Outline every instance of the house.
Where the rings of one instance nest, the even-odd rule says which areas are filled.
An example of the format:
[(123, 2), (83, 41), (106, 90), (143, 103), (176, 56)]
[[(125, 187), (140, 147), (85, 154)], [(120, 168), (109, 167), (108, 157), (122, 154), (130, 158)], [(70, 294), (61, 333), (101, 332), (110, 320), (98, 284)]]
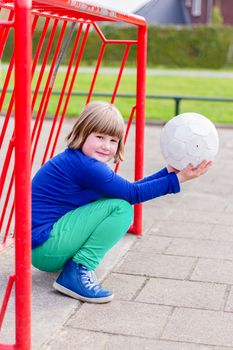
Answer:
[(211, 23), (212, 19), (213, 11), (215, 5), (218, 5), (225, 25), (233, 25), (233, 0), (150, 0), (145, 4), (134, 12), (136, 14), (145, 17), (148, 23), (161, 24), (167, 24), (165, 25), (174, 24), (188, 25), (193, 24), (206, 24)]
[(192, 23), (194, 24), (205, 23), (203, 24), (211, 23), (214, 5), (218, 5), (223, 19), (223, 23), (226, 25), (233, 25), (233, 1), (231, 0), (185, 0), (185, 5), (187, 9)]

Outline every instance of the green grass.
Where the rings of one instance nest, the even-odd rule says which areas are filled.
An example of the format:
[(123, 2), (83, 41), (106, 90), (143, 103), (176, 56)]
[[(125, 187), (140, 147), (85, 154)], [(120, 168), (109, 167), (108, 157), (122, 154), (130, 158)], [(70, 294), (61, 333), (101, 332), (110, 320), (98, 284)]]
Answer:
[[(157, 76), (147, 76), (147, 95), (154, 95), (179, 96), (189, 96), (233, 98), (233, 91), (232, 87), (233, 79), (227, 78), (205, 77)], [(182, 101), (180, 105), (180, 113), (191, 111), (203, 114), (216, 123), (233, 123), (233, 102), (226, 102)], [(174, 100), (170, 100), (150, 99), (146, 99), (146, 120), (167, 120), (174, 116), (175, 112), (175, 105)], [(94, 92), (105, 93), (112, 93), (117, 79), (117, 74), (100, 74), (97, 79)], [(93, 74), (83, 73), (79, 72), (76, 79), (73, 91), (82, 92), (88, 92)], [(136, 77), (133, 75), (123, 75), (118, 92), (122, 94), (135, 94)], [(69, 102), (66, 114), (71, 117), (77, 116), (86, 101), (85, 97), (76, 96), (72, 96)], [(117, 97), (115, 103), (126, 119), (129, 115), (132, 107), (135, 103), (135, 98), (123, 98)], [(58, 96), (52, 96), (47, 109), (47, 114), (51, 115), (55, 112), (58, 102)], [(65, 73), (59, 73), (56, 78), (54, 86), (54, 90), (61, 90), (64, 81)], [(41, 95), (34, 109), (37, 111), (41, 97)], [(93, 98), (98, 99), (108, 100), (111, 98), (103, 97)], [(37, 77), (36, 75), (33, 81), (33, 86), (35, 87)], [(8, 102), (7, 98), (3, 109), (6, 109)], [(40, 89), (44, 90), (45, 79)]]
[[(187, 96), (210, 97), (217, 98), (215, 97), (233, 98), (233, 94), (232, 87), (233, 79), (226, 78), (194, 77), (183, 77), (161, 76), (156, 77), (150, 76), (147, 80), (147, 93), (150, 94), (176, 96)], [(182, 100), (180, 106), (180, 113), (191, 111), (205, 115), (213, 121), (219, 123), (233, 123), (233, 102), (226, 102), (188, 101)], [(153, 115), (152, 119), (156, 119), (167, 120), (174, 115), (174, 101), (155, 100), (153, 101), (148, 101), (147, 108), (148, 116)]]

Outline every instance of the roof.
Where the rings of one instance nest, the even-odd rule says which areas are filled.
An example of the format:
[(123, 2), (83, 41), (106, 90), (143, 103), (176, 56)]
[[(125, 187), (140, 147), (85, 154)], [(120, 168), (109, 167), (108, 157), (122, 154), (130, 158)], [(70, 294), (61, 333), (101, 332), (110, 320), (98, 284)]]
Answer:
[(183, 0), (150, 0), (144, 5), (138, 9), (135, 13), (136, 14), (144, 17), (148, 23), (169, 24), (185, 24), (190, 23), (186, 8), (185, 8)]

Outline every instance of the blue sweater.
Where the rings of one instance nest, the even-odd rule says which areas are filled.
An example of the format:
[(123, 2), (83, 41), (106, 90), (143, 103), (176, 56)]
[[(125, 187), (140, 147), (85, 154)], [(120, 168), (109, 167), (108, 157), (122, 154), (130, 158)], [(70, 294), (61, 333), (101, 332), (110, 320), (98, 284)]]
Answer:
[(32, 248), (39, 246), (48, 239), (54, 223), (58, 221), (63, 215), (72, 210), (96, 200), (102, 196), (112, 198), (118, 198), (123, 199), (132, 204), (139, 203), (170, 193), (175, 193), (180, 191), (179, 181), (175, 173), (168, 173), (166, 168), (150, 176), (135, 182), (130, 182), (118, 175), (106, 164), (84, 155), (81, 150), (66, 149), (43, 165), (33, 178), (32, 183)]

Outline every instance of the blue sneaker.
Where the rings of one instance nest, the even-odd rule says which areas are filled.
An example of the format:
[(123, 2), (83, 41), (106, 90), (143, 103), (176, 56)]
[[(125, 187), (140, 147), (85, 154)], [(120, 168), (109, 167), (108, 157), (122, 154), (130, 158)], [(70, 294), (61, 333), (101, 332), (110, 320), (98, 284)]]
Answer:
[(63, 271), (60, 274), (55, 282), (54, 281), (53, 287), (60, 292), (76, 299), (83, 301), (95, 303), (105, 303), (110, 301), (113, 299), (113, 295), (109, 290), (105, 289), (97, 282), (94, 271), (88, 270), (84, 265), (78, 264), (71, 260), (68, 260), (64, 267)]

